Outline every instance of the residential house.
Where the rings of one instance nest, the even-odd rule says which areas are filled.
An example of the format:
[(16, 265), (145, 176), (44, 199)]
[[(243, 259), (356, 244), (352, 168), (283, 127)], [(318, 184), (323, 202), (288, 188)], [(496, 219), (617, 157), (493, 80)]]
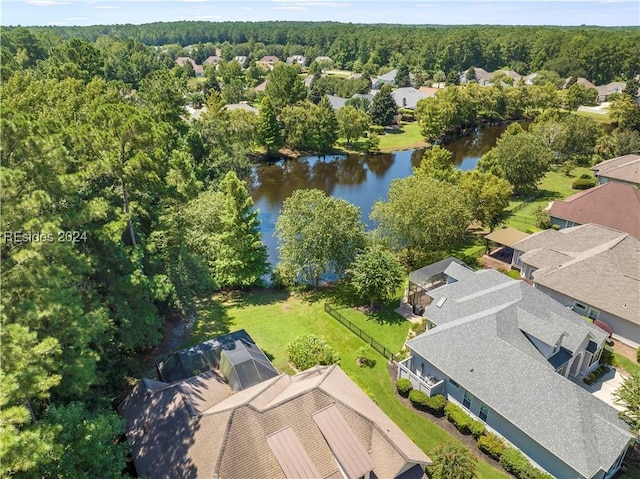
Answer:
[(373, 89), (379, 90), (384, 84), (393, 85), (397, 74), (397, 69), (390, 70), (391, 71), (372, 80)]
[(175, 63), (182, 67), (189, 61), (192, 65), (196, 75), (196, 77), (200, 77), (204, 75), (204, 70), (202, 65), (198, 65), (195, 61), (189, 57), (180, 57), (176, 58)]
[(256, 108), (250, 105), (246, 102), (246, 101), (235, 104), (229, 104), (225, 105), (225, 108), (230, 111), (237, 110), (243, 110), (257, 115), (259, 111), (258, 108)]
[[(574, 82), (576, 83), (583, 86), (587, 88), (592, 88), (597, 89), (595, 85), (585, 78), (581, 77), (577, 77), (576, 81)], [(567, 77), (564, 82), (563, 86), (563, 90), (569, 87), (571, 81), (576, 77)]]
[(254, 91), (257, 92), (265, 92), (266, 90), (266, 88), (269, 82), (268, 80), (265, 80), (254, 88)]
[(424, 98), (428, 98), (426, 94), (412, 87), (402, 87), (392, 91), (392, 95), (396, 103), (399, 108), (416, 109), (418, 101)]
[(526, 85), (530, 85), (534, 84), (535, 78), (539, 75), (537, 74), (539, 73), (535, 72), (533, 73), (532, 73), (523, 77), (524, 84)]
[[(473, 67), (476, 76), (475, 81), (481, 86), (488, 86), (492, 85), (493, 72), (488, 72), (481, 68), (477, 67)], [(467, 83), (468, 81), (466, 77), (466, 72), (463, 72), (461, 79), (461, 83)]]
[[(432, 464), (430, 460), (337, 365), (315, 367), (294, 375), (279, 374), (238, 390), (218, 369), (210, 369), (190, 377), (171, 382), (143, 379), (126, 399), (121, 408), (136, 470), (141, 477), (164, 479), (207, 477), (221, 479), (252, 478), (287, 479), (302, 478), (368, 478), (425, 479), (424, 466)], [(242, 369), (250, 375), (251, 367)]]
[(620, 93), (624, 90), (626, 86), (626, 82), (612, 82), (605, 85), (597, 86), (596, 88), (598, 92), (597, 101), (601, 103), (607, 100), (608, 96), (616, 93)]
[(410, 357), (399, 363), (398, 376), (410, 379), (415, 387), (430, 395), (442, 394), (474, 418), (485, 423), (487, 428), (520, 450), (537, 466), (558, 478), (610, 479), (619, 468), (633, 436), (614, 408), (574, 383), (571, 378), (579, 377), (597, 367), (606, 338), (606, 333), (525, 282), (514, 280), (494, 270), (472, 271), (454, 261), (445, 270), (443, 284), (428, 291), (431, 300), (424, 314), (432, 328), (408, 342)]
[(602, 184), (614, 181), (626, 183), (633, 185), (640, 188), (640, 155), (636, 154), (629, 154), (623, 156), (610, 159), (597, 164), (591, 168), (596, 176), (598, 184)]
[(520, 74), (513, 70), (509, 70), (504, 69), (500, 70), (494, 71), (492, 76), (499, 72), (512, 79), (514, 84), (515, 84), (523, 78)]
[(333, 61), (331, 57), (325, 56), (319, 56), (315, 58), (315, 60), (316, 62), (321, 63), (327, 62), (328, 63), (333, 63)]
[(514, 244), (512, 267), (521, 270), (521, 276), (533, 282), (536, 289), (546, 294), (565, 306), (586, 317), (603, 321), (613, 329), (613, 337), (637, 348), (640, 344), (640, 260), (640, 239), (624, 232), (593, 224), (586, 224), (557, 231), (550, 229), (532, 235)]
[(305, 66), (306, 62), (306, 57), (302, 55), (294, 55), (287, 57), (286, 62), (288, 64), (298, 64), (303, 67)]
[(275, 64), (279, 61), (280, 61), (278, 57), (272, 55), (263, 56), (263, 57), (255, 63), (259, 65), (269, 69), (272, 70)]
[(418, 90), (426, 95), (427, 98), (435, 97), (439, 89), (434, 87), (421, 86)]
[(604, 226), (627, 233), (640, 239), (640, 190), (629, 184), (618, 182), (608, 182), (575, 194), (564, 200), (551, 201), (547, 209), (551, 226), (561, 229), (584, 224), (592, 223)]
[(232, 59), (239, 63), (241, 67), (245, 68), (247, 66), (248, 62), (248, 57), (246, 56), (236, 56)]
[(311, 88), (311, 84), (313, 83), (314, 79), (314, 75), (308, 75), (308, 76), (304, 78), (303, 83), (304, 84), (306, 88)]
[(215, 56), (210, 56), (206, 58), (203, 62), (203, 65), (210, 65), (208, 64), (216, 65), (216, 66), (222, 61), (222, 57), (221, 57), (217, 55), (213, 55)]
[(337, 111), (338, 110), (344, 106), (348, 100), (349, 99), (333, 95), (326, 95), (333, 109)]

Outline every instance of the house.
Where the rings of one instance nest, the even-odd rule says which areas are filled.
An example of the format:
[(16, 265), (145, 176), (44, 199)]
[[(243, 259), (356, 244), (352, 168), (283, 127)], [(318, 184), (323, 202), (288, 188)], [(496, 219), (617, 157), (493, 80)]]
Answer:
[(313, 76), (315, 75), (308, 75), (308, 76), (304, 78), (303, 83), (304, 84), (306, 88), (310, 88), (312, 83), (313, 83), (315, 77)]
[(294, 375), (280, 374), (257, 382), (251, 386), (235, 390), (218, 369), (207, 370), (191, 377), (171, 382), (144, 379), (138, 383), (121, 408), (126, 424), (126, 434), (131, 444), (133, 461), (140, 476), (158, 479), (207, 477), (221, 479), (251, 478), (288, 479), (301, 478), (370, 478), (425, 479), (424, 466), (432, 464), (430, 460), (337, 365), (314, 367)]
[(387, 73), (376, 78), (372, 80), (372, 84), (374, 89), (379, 89), (386, 84), (393, 85), (395, 81), (397, 74), (397, 69), (393, 69)]
[(255, 63), (259, 64), (257, 65), (263, 66), (270, 69), (273, 69), (273, 67), (279, 60), (278, 56), (268, 55), (263, 57)]
[(534, 84), (535, 78), (539, 75), (537, 74), (539, 73), (535, 72), (533, 73), (532, 73), (523, 77), (524, 84), (526, 85), (530, 85)]
[[(583, 86), (587, 88), (592, 88), (596, 89), (595, 85), (585, 78), (581, 77), (578, 77), (577, 78), (575, 82), (576, 83)], [(576, 77), (567, 77), (565, 80), (562, 88), (565, 89), (569, 87), (572, 83), (571, 84), (572, 79), (576, 78)]]
[(520, 241), (513, 246), (514, 252), (512, 267), (521, 271), (521, 276), (532, 281), (537, 289), (578, 313), (593, 320), (601, 320), (611, 327), (615, 338), (635, 348), (640, 345), (640, 252), (640, 239), (624, 232), (593, 224), (586, 224), (556, 231), (551, 229), (536, 233)]
[(298, 64), (301, 66), (305, 66), (306, 62), (306, 57), (301, 55), (294, 55), (287, 57), (286, 62), (288, 64)]
[(493, 73), (493, 75), (494, 75), (499, 72), (512, 79), (514, 84), (515, 84), (523, 78), (520, 74), (513, 70), (508, 70), (502, 69), (504, 70), (498, 70)]
[(259, 112), (258, 108), (256, 108), (250, 105), (246, 102), (239, 102), (241, 103), (233, 104), (229, 104), (225, 105), (225, 108), (230, 111), (237, 110), (243, 110), (257, 115)]
[(333, 63), (333, 61), (331, 57), (325, 56), (319, 56), (315, 58), (315, 61), (318, 63)]
[(254, 88), (254, 91), (257, 92), (262, 92), (266, 91), (266, 88), (269, 82), (268, 80), (265, 80)]
[(626, 86), (626, 82), (612, 82), (605, 85), (597, 86), (596, 88), (598, 92), (597, 101), (601, 103), (607, 100), (608, 96), (616, 93), (620, 93), (624, 90)]
[(418, 101), (424, 98), (428, 98), (426, 94), (412, 87), (402, 87), (395, 90), (391, 92), (398, 107), (400, 108), (415, 109), (417, 106)]
[(182, 67), (188, 62), (192, 64), (194, 71), (197, 77), (203, 76), (204, 74), (204, 70), (202, 65), (198, 65), (195, 61), (189, 57), (180, 57), (176, 58), (175, 63)]
[(236, 56), (232, 59), (239, 63), (241, 67), (245, 68), (247, 66), (248, 62), (248, 57), (246, 56)]
[(606, 339), (606, 333), (585, 321), (578, 315), (522, 281), (513, 280), (494, 270), (472, 271), (453, 261), (445, 270), (443, 284), (429, 291), (431, 301), (424, 314), (431, 325), (429, 330), (408, 342), (410, 357), (399, 363), (398, 376), (408, 378), (416, 388), (430, 395), (442, 394), (475, 419), (485, 423), (486, 428), (519, 449), (537, 466), (559, 478), (610, 479), (619, 468), (633, 437), (615, 409), (574, 383), (571, 378), (579, 377), (596, 367)]
[(435, 96), (439, 89), (434, 87), (421, 86), (418, 90), (422, 93), (424, 93), (428, 98), (435, 97)]
[(627, 183), (640, 188), (640, 155), (636, 154), (629, 154), (623, 156), (610, 159), (597, 164), (591, 168), (596, 176), (598, 184), (602, 184), (614, 181)]
[(575, 194), (564, 200), (552, 201), (547, 208), (551, 226), (555, 226), (561, 229), (584, 224), (592, 223), (604, 226), (627, 233), (640, 239), (640, 190), (630, 184), (618, 182), (608, 182)]
[[(473, 67), (475, 74), (475, 80), (479, 85), (484, 86), (488, 86), (492, 85), (493, 72), (488, 72), (481, 68), (477, 67)], [(466, 83), (470, 80), (467, 79), (467, 73), (465, 70), (462, 74), (460, 79), (461, 83)]]
[(206, 58), (203, 62), (203, 65), (207, 65), (211, 64), (213, 65), (217, 65), (222, 61), (222, 57), (221, 57), (217, 55), (213, 55), (215, 56), (210, 56)]
[(338, 110), (344, 106), (348, 100), (349, 99), (333, 95), (326, 95), (333, 109), (337, 111)]

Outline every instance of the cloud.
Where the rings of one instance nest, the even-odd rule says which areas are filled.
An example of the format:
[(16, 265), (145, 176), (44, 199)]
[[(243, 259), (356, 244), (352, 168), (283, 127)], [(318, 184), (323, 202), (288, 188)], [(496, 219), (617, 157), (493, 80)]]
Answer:
[(120, 6), (112, 5), (98, 5), (100, 6), (96, 6), (93, 8), (100, 9), (116, 9), (120, 8)]
[(66, 5), (71, 4), (71, 2), (69, 1), (51, 0), (27, 0), (27, 2), (26, 3), (37, 6), (45, 6)]
[(271, 9), (280, 10), (298, 10), (302, 11), (303, 10), (307, 10), (307, 8), (302, 6), (290, 5), (286, 6), (280, 6), (274, 7)]

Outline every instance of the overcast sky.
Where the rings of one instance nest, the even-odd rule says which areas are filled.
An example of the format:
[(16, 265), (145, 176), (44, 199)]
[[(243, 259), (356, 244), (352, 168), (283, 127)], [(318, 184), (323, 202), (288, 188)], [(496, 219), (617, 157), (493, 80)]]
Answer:
[(80, 25), (133, 23), (138, 24), (160, 21), (195, 20), (226, 21), (297, 20), (321, 21), (326, 20), (359, 23), (449, 24), (554, 25), (640, 26), (640, 0), (575, 0), (571, 1), (541, 0), (412, 0), (408, 1), (378, 0), (265, 0), (258, 1), (182, 0), (166, 1), (140, 0), (1, 0), (0, 16), (2, 25)]

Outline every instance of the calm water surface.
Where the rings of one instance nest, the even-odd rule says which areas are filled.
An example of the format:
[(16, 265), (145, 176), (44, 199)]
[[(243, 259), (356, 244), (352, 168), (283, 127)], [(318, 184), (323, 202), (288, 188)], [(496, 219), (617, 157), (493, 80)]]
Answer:
[[(423, 149), (375, 155), (331, 155), (283, 161), (268, 165), (259, 165), (254, 170), (255, 181), (251, 191), (255, 206), (260, 212), (261, 228), (264, 242), (268, 246), (270, 262), (275, 265), (278, 261), (277, 240), (274, 234), (276, 221), (282, 208), (283, 201), (298, 189), (318, 188), (329, 195), (344, 199), (357, 206), (361, 210), (362, 219), (369, 229), (373, 227), (369, 217), (373, 204), (379, 200), (386, 200), (390, 183), (395, 179), (410, 176), (413, 168), (419, 165), (423, 155)], [(474, 168), (481, 156), (494, 146), (497, 139), (507, 126), (486, 127), (472, 136), (465, 137), (445, 147), (452, 152), (455, 165), (464, 171)]]

